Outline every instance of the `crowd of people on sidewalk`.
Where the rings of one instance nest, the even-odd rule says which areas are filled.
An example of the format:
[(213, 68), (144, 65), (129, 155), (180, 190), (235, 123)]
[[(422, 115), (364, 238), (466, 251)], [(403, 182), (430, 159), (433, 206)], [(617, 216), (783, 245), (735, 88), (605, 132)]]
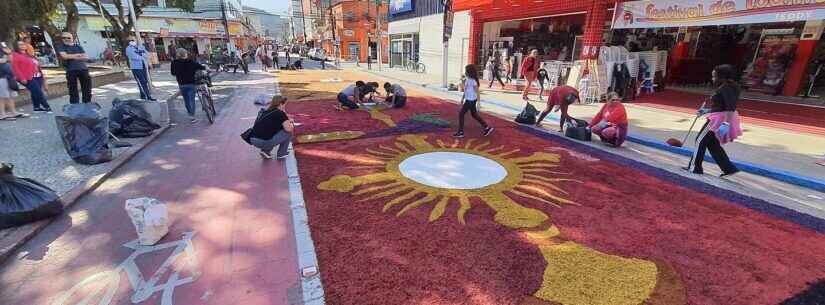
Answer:
[[(11, 48), (4, 43), (0, 47), (0, 121), (10, 121), (31, 116), (25, 113), (17, 111), (15, 99), (23, 88), (29, 91), (34, 112), (40, 112), (53, 113), (47, 97), (49, 88), (39, 60), (34, 55), (33, 46), (25, 40), (20, 40), (15, 42)], [(62, 43), (55, 49), (65, 68), (70, 103), (75, 104), (81, 101), (81, 92), (83, 103), (89, 103), (92, 99), (92, 82), (86, 62), (90, 59), (82, 47), (76, 43), (71, 33), (61, 33)]]

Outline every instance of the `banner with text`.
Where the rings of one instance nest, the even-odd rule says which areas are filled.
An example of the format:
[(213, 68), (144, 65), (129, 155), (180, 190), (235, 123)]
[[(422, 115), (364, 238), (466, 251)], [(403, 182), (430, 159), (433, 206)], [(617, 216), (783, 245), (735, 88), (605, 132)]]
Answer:
[(613, 28), (617, 29), (628, 28), (650, 28), (696, 26), (761, 23), (815, 20), (825, 19), (825, 0), (659, 0), (653, 1), (645, 0), (626, 2), (617, 4), (614, 16)]

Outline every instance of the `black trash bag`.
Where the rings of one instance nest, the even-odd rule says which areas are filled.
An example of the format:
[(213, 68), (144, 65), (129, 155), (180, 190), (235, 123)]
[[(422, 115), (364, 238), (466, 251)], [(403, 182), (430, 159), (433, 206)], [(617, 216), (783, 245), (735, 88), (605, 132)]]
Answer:
[(531, 125), (536, 123), (536, 118), (539, 113), (539, 111), (532, 105), (528, 103), (527, 104), (521, 113), (515, 118), (515, 122), (522, 124), (529, 124)]
[(567, 137), (582, 141), (591, 141), (592, 136), (590, 131), (588, 127), (588, 122), (583, 120), (572, 118), (571, 121), (566, 123), (565, 126), (564, 135)]
[(4, 229), (19, 226), (58, 215), (63, 212), (63, 205), (57, 194), (48, 187), (29, 178), (22, 178), (14, 176), (12, 172), (13, 167), (9, 164), (2, 163), (0, 166), (0, 229)]
[(108, 128), (109, 120), (101, 115), (101, 106), (96, 103), (86, 103), (82, 104), (70, 104), (63, 107), (64, 116), (55, 116), (57, 127), (66, 150), (69, 155), (75, 162), (89, 165), (107, 162), (112, 160), (112, 154), (108, 147), (109, 139)]
[(113, 106), (109, 113), (109, 130), (115, 135), (119, 137), (130, 138), (145, 137), (150, 135), (161, 126), (153, 121), (151, 114), (144, 108), (144, 102), (137, 100), (125, 100), (115, 99), (112, 103)]

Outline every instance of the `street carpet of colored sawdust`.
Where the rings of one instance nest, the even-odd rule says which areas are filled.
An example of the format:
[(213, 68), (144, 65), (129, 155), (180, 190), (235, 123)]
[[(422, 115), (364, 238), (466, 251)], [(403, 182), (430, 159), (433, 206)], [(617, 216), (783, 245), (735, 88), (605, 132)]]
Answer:
[(327, 99), (335, 99), (339, 91), (349, 85), (353, 84), (358, 80), (369, 81), (367, 76), (361, 73), (345, 73), (335, 70), (302, 70), (298, 71), (290, 70), (282, 70), (277, 73), (278, 81), (282, 94), (291, 101)]
[[(354, 139), (295, 145), (299, 168), (327, 304), (670, 304), (779, 304), (786, 300), (809, 299), (822, 291), (812, 284), (825, 277), (825, 235), (808, 227), (742, 206), (741, 201), (759, 201), (671, 176), (660, 170), (622, 164), (618, 157), (586, 149), (565, 139), (535, 135), (503, 120), (483, 115), (497, 130), (488, 138), (480, 137), (478, 124), (468, 117), (467, 139), (451, 139), (452, 129), (401, 123), (420, 113), (432, 113), (456, 126), (457, 105), (430, 98), (410, 98), (407, 109), (383, 111), (399, 126), (390, 127), (363, 111), (339, 112), (325, 111), (334, 101), (303, 102), (289, 105), (289, 114), (300, 119), (299, 135), (339, 131), (364, 131), (364, 136)], [(418, 154), (439, 151), (469, 153), (492, 160), (507, 168), (508, 176), (498, 183), (474, 190), (443, 189), (420, 184), (404, 177), (397, 166), (404, 159)]]

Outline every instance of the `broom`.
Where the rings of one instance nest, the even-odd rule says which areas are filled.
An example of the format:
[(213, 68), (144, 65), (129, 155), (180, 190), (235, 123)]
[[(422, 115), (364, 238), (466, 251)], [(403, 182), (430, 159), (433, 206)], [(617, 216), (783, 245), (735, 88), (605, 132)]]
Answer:
[[(683, 140), (681, 142), (677, 139), (673, 138), (670, 138), (665, 142), (669, 145), (675, 147), (682, 147), (684, 143), (685, 142), (686, 142), (699, 117), (701, 117), (701, 114), (697, 113), (697, 114), (692, 123), (688, 131), (685, 135)], [(706, 101), (701, 104), (701, 105), (699, 109), (703, 109), (706, 103)]]

